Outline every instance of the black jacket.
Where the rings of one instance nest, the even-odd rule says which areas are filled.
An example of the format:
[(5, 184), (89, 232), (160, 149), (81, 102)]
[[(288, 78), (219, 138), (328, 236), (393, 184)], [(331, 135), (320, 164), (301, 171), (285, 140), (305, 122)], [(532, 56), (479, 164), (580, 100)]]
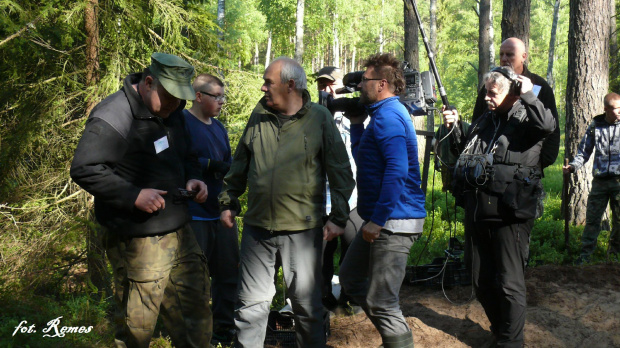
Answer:
[[(471, 124), (466, 135), (462, 133), (460, 127), (455, 128), (457, 143), (462, 152), (455, 171), (453, 186), (457, 192), (464, 195), (464, 206), (473, 214), (476, 221), (489, 220), (493, 221), (520, 218), (519, 210), (534, 207), (530, 203), (536, 204), (537, 197), (521, 197), (527, 200), (534, 199), (528, 203), (524, 201), (514, 204), (508, 196), (507, 188), (514, 182), (536, 185), (541, 190), (540, 177), (541, 173), (540, 160), (543, 139), (555, 130), (555, 123), (549, 110), (545, 108), (531, 91), (523, 95), (507, 113), (501, 114), (488, 111)], [(469, 169), (463, 170), (463, 161), (468, 160), (464, 154), (480, 155), (488, 152), (492, 158), (492, 165), (488, 166), (485, 176), (480, 177), (476, 180), (463, 174)], [(524, 187), (518, 187), (515, 193), (525, 193)], [(466, 166), (473, 167), (471, 160)], [(475, 171), (469, 170), (470, 175)]]
[[(188, 179), (200, 179), (200, 165), (191, 149), (188, 138), (185, 133), (182, 112), (185, 102), (165, 120), (151, 114), (132, 85), (140, 82), (141, 74), (133, 74), (126, 78), (122, 89), (106, 98), (93, 109), (87, 121), (83, 135), (76, 149), (70, 173), (75, 182), (95, 197), (95, 210), (97, 221), (115, 232), (130, 236), (155, 235), (174, 231), (189, 221), (186, 201), (178, 198), (178, 188), (185, 188)], [(151, 214), (139, 210), (133, 206), (142, 188), (153, 188), (167, 191), (164, 209)], [(160, 146), (158, 154), (154, 143), (161, 139), (167, 140), (168, 146)]]
[[(532, 73), (524, 65), (522, 75), (529, 78), (533, 84), (541, 87), (538, 98), (547, 109), (549, 109), (555, 121), (555, 131), (544, 139), (541, 155), (541, 160), (542, 168), (545, 168), (554, 163), (559, 153), (560, 141), (560, 136), (559, 119), (553, 90), (549, 85), (544, 78)], [(486, 94), (486, 89), (483, 85), (478, 94), (472, 117), (472, 123), (481, 116), (482, 116), (487, 109), (486, 103), (484, 99)]]

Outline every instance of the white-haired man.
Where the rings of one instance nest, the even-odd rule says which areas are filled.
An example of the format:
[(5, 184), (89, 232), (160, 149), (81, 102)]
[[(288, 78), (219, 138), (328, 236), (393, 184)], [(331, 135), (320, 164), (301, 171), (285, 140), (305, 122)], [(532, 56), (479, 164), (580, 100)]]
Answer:
[(456, 109), (443, 111), (445, 127), (454, 128), (457, 145), (461, 153), (455, 169), (453, 191), (465, 208), (465, 229), (472, 239), (472, 275), (477, 298), (482, 305), (491, 324), (491, 330), (494, 336), (494, 347), (523, 347), (526, 303), (526, 290), (524, 276), (529, 247), (530, 232), (537, 214), (537, 202), (542, 190), (541, 178), (542, 170), (540, 161), (543, 140), (555, 130), (555, 121), (551, 113), (534, 94), (532, 81), (525, 76), (516, 75), (510, 67), (497, 67), (484, 76), (487, 111), (470, 125), (467, 135), (462, 130)]
[[(324, 347), (323, 310), (321, 299), (321, 268), (322, 238), (329, 240), (343, 233), (349, 213), (348, 200), (355, 183), (351, 171), (347, 153), (331, 113), (324, 107), (311, 102), (306, 86), (306, 76), (302, 67), (292, 59), (283, 57), (273, 61), (264, 73), (262, 90), (265, 94), (254, 109), (237, 147), (230, 170), (225, 177), (220, 199), (221, 219), (224, 226), (231, 226), (240, 209), (238, 198), (248, 189), (248, 200), (240, 251), (240, 278), (238, 300), (235, 312), (235, 325), (237, 329), (237, 347), (263, 347), (268, 315), (271, 301), (275, 293), (274, 278), (276, 254), (280, 254), (287, 294), (291, 301), (294, 313), (297, 347)], [(325, 184), (325, 172), (330, 182), (332, 209), (327, 223), (323, 226), (323, 195)]]

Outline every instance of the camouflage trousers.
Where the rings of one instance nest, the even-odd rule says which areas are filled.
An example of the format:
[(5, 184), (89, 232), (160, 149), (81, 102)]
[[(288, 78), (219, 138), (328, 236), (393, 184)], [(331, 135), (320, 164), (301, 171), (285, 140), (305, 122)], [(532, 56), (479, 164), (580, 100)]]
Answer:
[(106, 253), (113, 268), (114, 275), (116, 308), (115, 317), (115, 341), (117, 347), (148, 347), (161, 309), (162, 319), (175, 347), (208, 347), (212, 334), (212, 315), (209, 307), (210, 287), (208, 271), (205, 258), (189, 226), (186, 225), (176, 231), (163, 235), (130, 238), (121, 236), (110, 230), (106, 230)]
[(586, 225), (583, 231), (581, 257), (588, 257), (593, 253), (597, 245), (597, 241), (600, 231), (602, 217), (609, 203), (611, 207), (612, 215), (612, 230), (610, 236), (608, 253), (613, 253), (617, 254), (620, 250), (620, 178), (610, 178), (606, 179), (594, 178), (592, 182), (592, 188), (588, 197), (586, 215)]

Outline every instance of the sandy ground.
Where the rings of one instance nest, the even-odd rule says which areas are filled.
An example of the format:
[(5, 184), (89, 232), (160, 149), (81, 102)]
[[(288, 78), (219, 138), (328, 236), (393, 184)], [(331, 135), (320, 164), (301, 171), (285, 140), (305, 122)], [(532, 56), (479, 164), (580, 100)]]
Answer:
[[(526, 275), (528, 308), (525, 330), (525, 347), (620, 347), (620, 265), (614, 264), (584, 266), (545, 266), (528, 269)], [(488, 322), (481, 306), (475, 299), (467, 302), (471, 295), (471, 286), (457, 287), (445, 290), (453, 304), (449, 302), (440, 288), (406, 285), (401, 290), (401, 307), (413, 332), (416, 347), (487, 347), (491, 339)], [(327, 347), (378, 347), (381, 343), (380, 335), (363, 313), (353, 316), (340, 316), (331, 318), (331, 334)]]

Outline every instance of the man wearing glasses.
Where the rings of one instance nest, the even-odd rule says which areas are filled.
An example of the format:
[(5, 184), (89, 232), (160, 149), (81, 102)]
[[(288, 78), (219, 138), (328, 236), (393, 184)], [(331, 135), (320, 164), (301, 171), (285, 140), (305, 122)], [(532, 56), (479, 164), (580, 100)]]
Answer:
[(364, 223), (349, 248), (340, 269), (340, 281), (345, 291), (362, 307), (381, 335), (384, 348), (413, 348), (413, 335), (400, 309), (398, 294), (405, 275), (407, 261), (410, 249), (423, 230), (424, 219), (426, 215), (424, 194), (419, 186), (421, 182), (418, 158), (417, 140), (411, 119), (405, 107), (400, 103), (398, 95), (402, 93), (405, 83), (399, 61), (390, 54), (377, 54), (369, 58), (365, 64), (366, 70), (359, 85), (361, 92), (360, 101), (367, 105), (370, 122), (364, 127), (365, 116), (351, 117), (351, 134), (353, 155), (357, 165), (358, 212)]
[(212, 279), (213, 343), (229, 344), (234, 339), (234, 307), (236, 299), (239, 256), (238, 239), (238, 231), (236, 223), (230, 228), (224, 227), (220, 222), (219, 204), (217, 197), (221, 190), (224, 175), (228, 172), (232, 160), (230, 144), (227, 131), (220, 121), (215, 118), (219, 115), (226, 100), (224, 83), (218, 78), (209, 74), (200, 74), (193, 83), (196, 98), (191, 108), (184, 110), (185, 125), (201, 164), (203, 179), (207, 186), (210, 194), (205, 202), (200, 204), (191, 201), (189, 208), (192, 219), (190, 223), (199, 245), (207, 259), (210, 275)]

